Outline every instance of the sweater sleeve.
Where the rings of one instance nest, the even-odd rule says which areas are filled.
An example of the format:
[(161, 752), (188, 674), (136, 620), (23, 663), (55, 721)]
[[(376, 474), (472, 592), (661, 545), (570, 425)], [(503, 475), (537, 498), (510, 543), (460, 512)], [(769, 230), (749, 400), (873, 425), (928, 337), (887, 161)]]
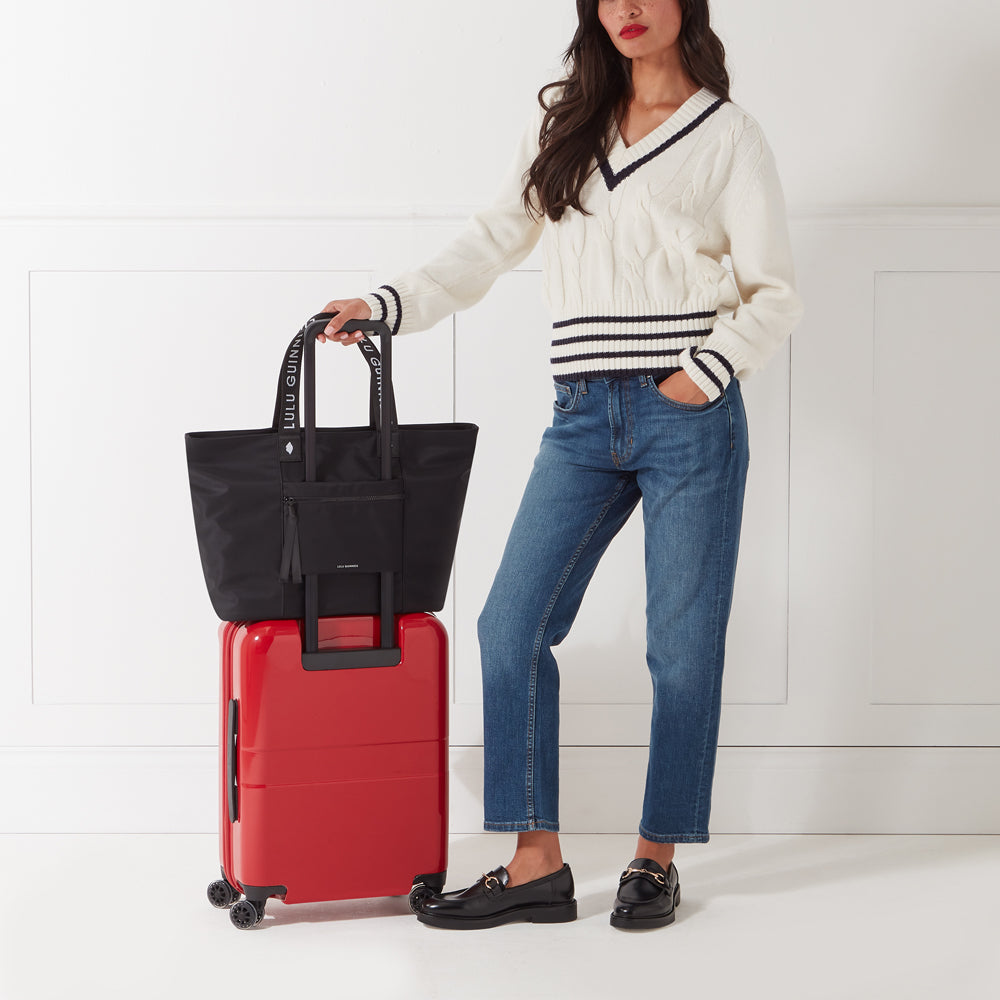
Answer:
[(492, 204), (472, 216), (460, 233), (424, 266), (401, 274), (362, 298), (372, 310), (373, 317), (385, 321), (395, 335), (426, 330), (448, 315), (471, 306), (482, 299), (500, 275), (512, 269), (525, 259), (537, 243), (543, 230), (544, 218), (529, 217), (521, 201), (525, 173), (538, 153), (540, 128), (544, 110), (539, 106), (522, 135)]
[(727, 226), (733, 274), (742, 301), (730, 316), (718, 316), (711, 333), (701, 346), (690, 348), (680, 355), (680, 365), (711, 400), (721, 396), (732, 376), (742, 380), (761, 369), (778, 350), (803, 316), (804, 307), (795, 287), (796, 282), (783, 191), (772, 152), (764, 136), (757, 130), (761, 153), (731, 211)]

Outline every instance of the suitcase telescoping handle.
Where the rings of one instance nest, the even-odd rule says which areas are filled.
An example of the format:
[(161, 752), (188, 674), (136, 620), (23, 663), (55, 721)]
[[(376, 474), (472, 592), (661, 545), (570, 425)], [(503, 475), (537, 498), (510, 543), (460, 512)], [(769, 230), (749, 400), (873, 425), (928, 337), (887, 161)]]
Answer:
[[(373, 377), (376, 385), (378, 408), (376, 426), (379, 437), (380, 467), (380, 479), (391, 479), (391, 437), (395, 414), (392, 381), (392, 362), (391, 331), (385, 322), (370, 320), (366, 321), (348, 321), (341, 329), (347, 333), (371, 331), (379, 334), (381, 352), (364, 349), (373, 347), (367, 336), (360, 341), (359, 345), (373, 369)], [(316, 403), (315, 348), (316, 337), (335, 314), (322, 313), (313, 318), (306, 327), (304, 347), (303, 398), (304, 406), (302, 419), (304, 439), (305, 480), (311, 482), (316, 480)]]
[[(369, 648), (319, 650), (318, 631), (318, 576), (305, 574), (305, 631), (302, 663), (305, 670), (324, 670), (398, 666), (401, 661), (401, 649), (397, 643), (394, 616), (393, 572), (381, 572), (380, 580), (380, 647)], [(376, 425), (379, 436), (380, 478), (385, 481), (392, 478), (391, 462), (392, 452), (391, 444), (395, 413), (393, 400), (391, 331), (383, 321), (348, 321), (341, 329), (346, 332), (370, 331), (379, 333), (381, 352), (377, 370), (379, 415)], [(319, 314), (306, 327), (304, 351), (304, 410), (303, 414), (305, 481), (316, 481), (316, 410), (315, 339), (331, 318), (331, 314)], [(360, 342), (364, 349), (367, 337)]]
[[(313, 324), (321, 321), (326, 322), (335, 317), (337, 313), (319, 313), (310, 318), (296, 334), (287, 347), (279, 373), (272, 424), (272, 430), (283, 434), (279, 445), (283, 450), (290, 439), (298, 451), (289, 454), (287, 461), (301, 461), (300, 426), (300, 391), (304, 350), (305, 331)], [(366, 336), (356, 343), (370, 369), (369, 410), (369, 421), (371, 426), (378, 428), (382, 377), (381, 355), (371, 340)], [(344, 326), (345, 332), (354, 332), (360, 327), (363, 331), (383, 324), (349, 321)], [(393, 399), (389, 399), (389, 409), (393, 424), (398, 423)]]

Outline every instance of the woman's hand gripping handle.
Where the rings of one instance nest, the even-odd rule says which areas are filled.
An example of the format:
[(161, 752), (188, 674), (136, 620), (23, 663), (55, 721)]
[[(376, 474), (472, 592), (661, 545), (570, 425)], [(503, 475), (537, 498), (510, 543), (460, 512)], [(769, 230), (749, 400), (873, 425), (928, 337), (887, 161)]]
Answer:
[(324, 343), (329, 339), (340, 343), (344, 346), (353, 346), (365, 335), (361, 332), (349, 333), (340, 332), (343, 325), (352, 320), (362, 321), (371, 319), (372, 315), (371, 308), (361, 299), (355, 298), (344, 300), (334, 300), (326, 304), (320, 311), (337, 314), (326, 326), (323, 333), (317, 334), (317, 341)]

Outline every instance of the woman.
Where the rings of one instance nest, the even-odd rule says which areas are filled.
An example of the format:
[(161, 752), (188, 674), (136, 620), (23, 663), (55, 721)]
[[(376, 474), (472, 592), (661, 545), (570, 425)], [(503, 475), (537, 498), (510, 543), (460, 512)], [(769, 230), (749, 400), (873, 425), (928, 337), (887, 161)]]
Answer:
[[(327, 336), (349, 346), (360, 337), (338, 332), (347, 319), (383, 318), (396, 334), (419, 331), (476, 302), (543, 239), (545, 296), (554, 318), (551, 360), (555, 389), (553, 422), (546, 430), (479, 625), (484, 694), (485, 830), (517, 832), (514, 857), (465, 890), (428, 897), (417, 916), (425, 923), (452, 928), (489, 927), (516, 920), (559, 922), (576, 918), (572, 873), (562, 858), (558, 833), (558, 672), (551, 648), (565, 638), (600, 557), (641, 499), (645, 532), (647, 659), (654, 691), (647, 776), (636, 855), (620, 879), (610, 923), (625, 930), (671, 924), (679, 896), (674, 844), (706, 842), (719, 723), (724, 652), (736, 565), (749, 451), (740, 381), (761, 368), (794, 329), (804, 310), (797, 294), (782, 191), (772, 152), (755, 119), (729, 100), (723, 45), (709, 26), (708, 0), (577, 0), (579, 26), (565, 57), (567, 76), (545, 88), (494, 205), (475, 215), (461, 234), (429, 263), (358, 299), (330, 301)], [(721, 260), (731, 257), (736, 289)]]

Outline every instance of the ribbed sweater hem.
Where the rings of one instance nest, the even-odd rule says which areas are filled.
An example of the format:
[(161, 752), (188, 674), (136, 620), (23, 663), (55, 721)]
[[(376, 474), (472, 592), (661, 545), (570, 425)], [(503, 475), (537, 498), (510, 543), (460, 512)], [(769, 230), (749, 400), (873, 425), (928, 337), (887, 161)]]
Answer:
[(720, 395), (733, 372), (718, 357), (695, 361), (691, 358), (712, 334), (718, 308), (695, 303), (646, 303), (616, 309), (595, 302), (554, 319), (551, 356), (552, 376), (557, 379), (593, 378), (684, 369), (712, 400)]

